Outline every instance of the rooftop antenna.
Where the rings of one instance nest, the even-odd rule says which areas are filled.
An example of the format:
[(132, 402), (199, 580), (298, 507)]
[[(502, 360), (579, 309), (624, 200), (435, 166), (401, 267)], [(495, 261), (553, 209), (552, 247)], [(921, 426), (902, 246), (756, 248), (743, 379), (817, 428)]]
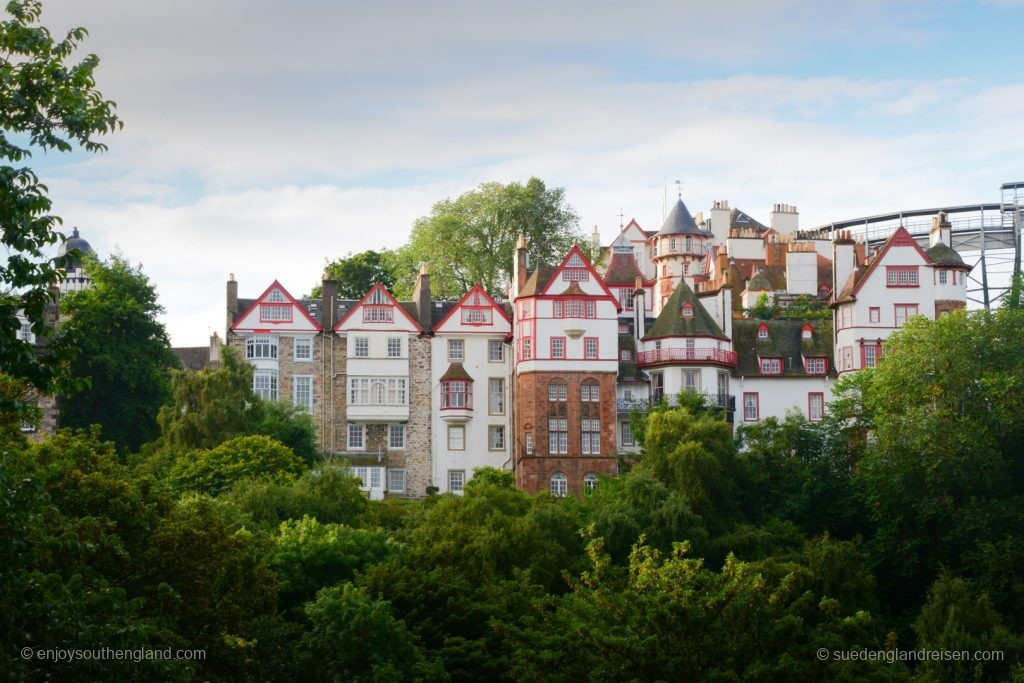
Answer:
[(622, 209), (620, 207), (620, 212), (619, 216), (620, 220), (620, 228), (621, 230), (624, 226), (623, 219), (624, 221), (624, 213)]
[(684, 182), (684, 181), (680, 179), (675, 179), (675, 183), (677, 187), (677, 191), (678, 199), (682, 200), (681, 199), (681, 193)]

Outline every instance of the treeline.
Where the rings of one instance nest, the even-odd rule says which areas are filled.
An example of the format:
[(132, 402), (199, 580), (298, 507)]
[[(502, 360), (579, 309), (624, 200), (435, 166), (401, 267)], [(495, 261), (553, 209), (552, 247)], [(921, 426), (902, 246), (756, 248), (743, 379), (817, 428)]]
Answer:
[[(174, 374), (154, 439), (134, 451), (105, 442), (98, 430), (66, 431), (43, 443), (27, 444), (16, 428), (5, 431), (0, 466), (0, 643), (0, 669), (14, 679), (329, 680), (865, 680), (975, 681), (1024, 680), (1024, 468), (1024, 311), (1010, 309), (912, 321), (892, 339), (880, 367), (842, 380), (826, 421), (814, 425), (797, 416), (741, 428), (738, 439), (718, 411), (684, 395), (678, 407), (659, 406), (634, 420), (644, 450), (624, 475), (605, 479), (583, 500), (517, 491), (510, 471), (478, 470), (461, 495), (369, 502), (341, 465), (317, 459), (309, 418), (251, 396), (251, 368), (228, 353), (220, 369)], [(203, 661), (41, 661), (20, 656), (22, 648), (204, 649)], [(835, 652), (919, 650), (997, 652), (991, 661), (899, 661), (835, 658)]]

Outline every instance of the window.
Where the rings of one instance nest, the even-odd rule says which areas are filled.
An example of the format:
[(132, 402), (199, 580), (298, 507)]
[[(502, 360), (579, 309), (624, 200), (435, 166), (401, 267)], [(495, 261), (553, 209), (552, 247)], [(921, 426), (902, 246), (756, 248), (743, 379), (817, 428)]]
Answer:
[(622, 445), (631, 447), (635, 445), (634, 437), (632, 433), (631, 424), (628, 422), (622, 422), (620, 425)]
[(388, 469), (388, 491), (391, 493), (405, 493), (406, 487), (406, 471), (402, 469)]
[(619, 303), (624, 310), (632, 310), (634, 305), (633, 289), (629, 288), (619, 288)]
[(840, 328), (846, 328), (852, 326), (853, 312), (853, 304), (849, 304), (840, 307)]
[(567, 443), (567, 419), (553, 418), (548, 420), (549, 442), (549, 454), (565, 454), (568, 452)]
[(475, 308), (464, 307), (462, 310), (462, 320), (463, 324), (472, 325), (488, 325), (493, 321), (491, 316), (492, 312), (490, 308)]
[(307, 362), (312, 360), (312, 339), (308, 338), (294, 338), (293, 355), (295, 361), (305, 361)]
[(620, 360), (623, 361), (627, 361), (627, 362), (632, 360), (632, 351), (629, 349), (620, 349)]
[(594, 491), (598, 484), (598, 478), (596, 474), (591, 472), (584, 475), (584, 493), (588, 494)]
[(274, 337), (248, 337), (246, 340), (246, 359), (278, 359), (278, 350), (277, 339)]
[(895, 320), (895, 325), (898, 327), (902, 326), (907, 320), (910, 317), (918, 314), (918, 308), (917, 304), (894, 304)]
[(759, 327), (757, 331), (757, 339), (769, 339), (769, 332), (768, 328), (766, 324), (762, 323)]
[(34, 336), (32, 332), (32, 324), (26, 321), (21, 323), (17, 336), (18, 340), (33, 342), (34, 340)]
[(947, 284), (948, 276), (948, 272), (945, 270), (938, 270), (938, 283), (943, 285)]
[(365, 426), (360, 424), (350, 424), (348, 427), (348, 449), (353, 450), (362, 450), (365, 446)]
[(406, 428), (404, 424), (392, 424), (388, 426), (388, 445), (389, 449), (393, 449), (400, 450), (405, 448), (406, 436)]
[(465, 428), (461, 425), (448, 425), (448, 449), (451, 450), (460, 451), (465, 449)]
[(401, 338), (395, 337), (387, 339), (387, 356), (390, 358), (399, 358), (402, 354), (402, 347)]
[(780, 358), (762, 358), (760, 360), (761, 374), (781, 374), (782, 370), (782, 362)]
[(528, 360), (532, 358), (532, 339), (522, 339), (522, 357), (524, 360)]
[(552, 496), (561, 497), (565, 497), (568, 491), (566, 475), (560, 472), (554, 472), (550, 479), (550, 491)]
[(827, 369), (827, 363), (825, 357), (809, 357), (804, 359), (805, 371), (809, 374), (825, 374)]
[(556, 401), (567, 401), (567, 384), (557, 380), (552, 380), (548, 386), (548, 400), (553, 402)]
[(464, 340), (460, 339), (448, 339), (448, 362), (462, 362), (464, 359)]
[(584, 359), (598, 359), (598, 339), (595, 337), (584, 337)]
[(500, 340), (492, 339), (488, 341), (488, 362), (502, 362), (504, 359), (504, 343)]
[(551, 357), (554, 359), (565, 359), (565, 337), (551, 337)]
[(441, 383), (442, 399), (441, 409), (472, 409), (472, 395), (471, 391), (472, 383), (464, 380), (449, 380)]
[(376, 323), (389, 322), (393, 322), (393, 308), (391, 305), (377, 306), (372, 306), (368, 305), (363, 307), (363, 322), (371, 322)]
[(843, 368), (847, 370), (853, 369), (853, 347), (847, 346), (842, 348), (842, 356)]
[(651, 381), (652, 397), (655, 402), (660, 401), (664, 396), (664, 378), (662, 372), (657, 372), (655, 373), (651, 373)]
[(618, 335), (629, 335), (630, 333), (628, 324), (620, 324), (618, 327)]
[(801, 338), (804, 340), (812, 340), (813, 336), (813, 327), (809, 324), (805, 324), (801, 330)]
[(576, 299), (565, 299), (553, 301), (553, 317), (558, 318), (596, 318), (596, 302), (592, 300)]
[(583, 418), (581, 422), (582, 442), (582, 452), (584, 455), (591, 454), (595, 455), (600, 454), (600, 420), (591, 418)]
[(670, 241), (670, 252), (674, 253), (675, 252), (677, 251), (677, 239), (673, 237)]
[(808, 393), (808, 419), (812, 422), (817, 422), (823, 420), (824, 408), (824, 393)]
[(360, 488), (363, 489), (367, 488), (366, 482), (368, 482), (367, 469), (366, 467), (357, 467), (355, 468), (350, 468), (350, 471), (353, 477), (359, 479), (360, 483)]
[(520, 316), (524, 318), (529, 318), (531, 315), (531, 309), (530, 302), (525, 301), (520, 304)]
[(464, 489), (465, 479), (465, 470), (448, 470), (448, 484), (449, 492), (456, 493), (462, 493)]
[(260, 305), (260, 322), (292, 322), (292, 306), (289, 304), (272, 304), (264, 303)]
[(533, 448), (533, 436), (532, 432), (528, 432), (524, 434), (524, 447), (526, 455), (532, 455), (534, 451)]
[(688, 302), (682, 306), (682, 316), (685, 318), (692, 318), (694, 315), (694, 309), (692, 305)]
[(349, 405), (407, 405), (406, 378), (381, 378), (349, 377)]
[(283, 303), (287, 301), (287, 300), (282, 291), (278, 289), (273, 289), (270, 293), (266, 298), (265, 301), (275, 303)]
[(887, 278), (886, 283), (888, 287), (917, 287), (919, 283), (918, 280), (918, 266), (887, 266), (886, 272)]
[(685, 251), (688, 252), (692, 252), (692, 237), (688, 236), (686, 237), (685, 238)]
[(581, 402), (599, 402), (600, 398), (600, 391), (599, 386), (591, 380), (584, 382), (581, 386)]
[(505, 403), (504, 378), (489, 378), (488, 383), (488, 412), (492, 415), (503, 415), (505, 412)]
[(880, 307), (869, 307), (869, 323), (880, 323)]
[(381, 486), (381, 472), (382, 468), (378, 467), (369, 468), (370, 479), (369, 488), (374, 489), (379, 489)]
[(505, 430), (504, 426), (495, 426), (491, 425), (488, 430), (488, 436), (489, 450), (494, 451), (502, 451), (505, 447)]
[(313, 376), (293, 376), (293, 405), (303, 409), (308, 412), (312, 412), (313, 404), (313, 394), (312, 390), (313, 380)]
[(700, 393), (701, 389), (700, 374), (700, 370), (683, 370), (683, 385), (686, 391), (696, 393)]
[(757, 421), (759, 418), (759, 397), (758, 393), (744, 393), (743, 398), (744, 421)]
[(253, 376), (253, 381), (252, 385), (254, 394), (264, 399), (274, 401), (278, 400), (278, 373), (275, 371), (261, 371), (257, 370)]
[(862, 346), (862, 367), (869, 368), (876, 367), (878, 361), (881, 357), (881, 344), (866, 344)]
[(354, 341), (354, 357), (361, 358), (365, 358), (369, 356), (369, 340), (365, 337), (356, 337)]

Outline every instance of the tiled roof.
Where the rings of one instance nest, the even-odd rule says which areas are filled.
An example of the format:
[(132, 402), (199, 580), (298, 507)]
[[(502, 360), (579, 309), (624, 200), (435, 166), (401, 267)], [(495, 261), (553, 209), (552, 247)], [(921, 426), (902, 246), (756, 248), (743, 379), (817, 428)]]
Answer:
[[(669, 337), (674, 336), (699, 336), (725, 338), (724, 334), (715, 321), (699, 301), (687, 284), (683, 280), (665, 303), (661, 312), (653, 324), (647, 331), (645, 338)], [(694, 309), (694, 317), (684, 317), (681, 310), (684, 303), (689, 303)]]
[(610, 285), (633, 285), (638, 277), (642, 277), (643, 275), (637, 263), (632, 250), (625, 252), (617, 252), (613, 254), (608, 267), (603, 277), (606, 283)]
[[(743, 319), (733, 321), (733, 344), (738, 356), (738, 362), (735, 373), (740, 376), (761, 376), (759, 357), (783, 358), (783, 376), (808, 376), (803, 367), (803, 357), (824, 357), (828, 359), (830, 375), (834, 377), (832, 323), (828, 320), (775, 320)], [(809, 323), (813, 326), (812, 340), (802, 340), (802, 332), (804, 325)], [(757, 338), (757, 331), (763, 323), (768, 326), (769, 338), (765, 340)]]
[(925, 250), (925, 253), (932, 262), (937, 265), (960, 266), (965, 266), (964, 262), (958, 253), (949, 246), (941, 242)]
[(711, 236), (710, 232), (702, 230), (698, 227), (694, 219), (680, 197), (667, 217), (658, 235), (665, 235), (686, 234), (704, 236)]
[(473, 381), (473, 379), (465, 369), (462, 363), (458, 362), (452, 362), (449, 366), (445, 373), (441, 376), (439, 381), (453, 381), (457, 380), (466, 381)]
[(199, 371), (207, 367), (210, 361), (210, 348), (208, 345), (199, 347), (172, 347), (171, 351), (178, 359), (186, 370)]
[(541, 293), (554, 274), (557, 268), (549, 266), (540, 266), (528, 276), (525, 284), (518, 296), (536, 296)]

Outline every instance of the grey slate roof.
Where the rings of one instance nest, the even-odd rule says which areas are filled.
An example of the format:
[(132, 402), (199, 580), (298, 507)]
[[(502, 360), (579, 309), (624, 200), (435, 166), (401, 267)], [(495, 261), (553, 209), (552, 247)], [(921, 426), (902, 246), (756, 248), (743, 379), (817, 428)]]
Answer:
[[(666, 302), (660, 314), (645, 335), (645, 339), (652, 338), (678, 336), (698, 336), (713, 337), (725, 339), (725, 335), (712, 317), (698, 300), (696, 296), (683, 280)], [(694, 317), (683, 317), (681, 307), (688, 302), (694, 307)]]
[[(824, 357), (828, 359), (829, 375), (834, 377), (832, 321), (826, 320), (778, 320), (738, 319), (733, 321), (733, 343), (739, 359), (734, 373), (739, 376), (759, 376), (774, 377), (780, 375), (761, 375), (759, 357), (782, 358), (784, 367), (781, 376), (808, 376), (803, 367), (803, 357)], [(812, 340), (802, 340), (801, 335), (803, 326), (809, 322), (813, 328)], [(767, 340), (757, 339), (757, 331), (762, 323), (768, 326), (769, 336)]]
[(708, 237), (712, 233), (700, 229), (680, 197), (667, 217), (661, 229), (657, 234), (662, 235), (687, 234)]
[(935, 245), (925, 250), (925, 253), (932, 262), (937, 265), (960, 266), (965, 266), (964, 262), (958, 253), (946, 244), (940, 242)]
[(210, 357), (210, 348), (208, 345), (199, 347), (172, 347), (171, 350), (185, 369), (193, 371), (201, 371), (209, 365)]

